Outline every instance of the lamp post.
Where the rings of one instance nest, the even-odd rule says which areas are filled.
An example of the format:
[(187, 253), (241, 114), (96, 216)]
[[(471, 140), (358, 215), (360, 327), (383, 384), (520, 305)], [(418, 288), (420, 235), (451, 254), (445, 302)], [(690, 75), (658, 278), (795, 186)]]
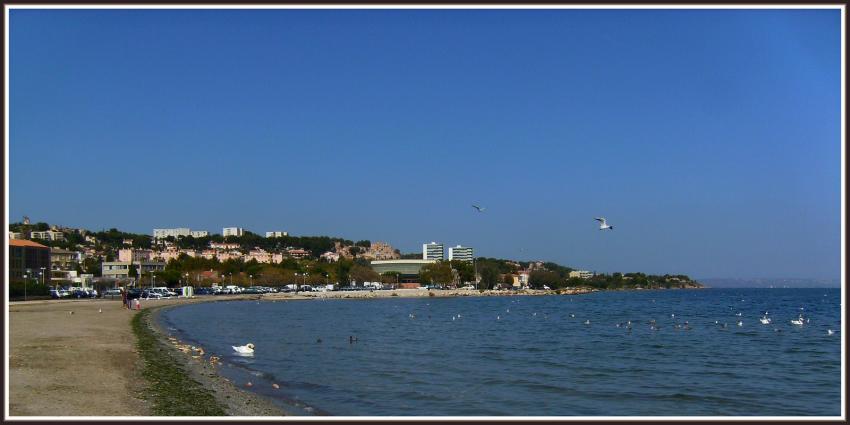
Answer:
[(24, 300), (25, 302), (27, 298), (26, 289), (26, 283), (29, 276), (29, 275), (25, 273), (24, 276)]
[(41, 269), (42, 281), (42, 285), (45, 285), (45, 275), (44, 275), (46, 268), (44, 267), (39, 268)]
[(250, 282), (250, 286), (253, 287), (253, 275), (249, 275)]

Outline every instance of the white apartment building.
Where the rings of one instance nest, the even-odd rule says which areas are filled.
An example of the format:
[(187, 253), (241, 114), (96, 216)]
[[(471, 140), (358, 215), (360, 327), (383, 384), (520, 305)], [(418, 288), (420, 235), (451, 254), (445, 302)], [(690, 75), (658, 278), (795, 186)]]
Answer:
[(281, 237), (288, 236), (288, 232), (282, 231), (268, 231), (264, 234), (267, 238), (274, 237)]
[(474, 257), (473, 254), (473, 247), (464, 247), (460, 245), (456, 245), (458, 246), (448, 248), (448, 259), (451, 260), (467, 261), (472, 262)]
[(38, 239), (55, 241), (58, 240), (65, 240), (64, 233), (56, 231), (34, 231), (30, 233), (30, 239)]
[(192, 231), (188, 228), (173, 228), (171, 229), (153, 229), (153, 237), (156, 239), (163, 239), (169, 237), (179, 238), (180, 237), (190, 236)]
[(569, 271), (569, 278), (573, 278), (576, 277), (583, 279), (588, 279), (593, 277), (594, 273), (589, 271), (579, 270)]
[(224, 237), (231, 236), (240, 236), (240, 237), (244, 235), (244, 229), (239, 227), (226, 227), (228, 228), (223, 228), (223, 230), (222, 234)]
[(9, 235), (9, 239), (24, 239), (23, 233), (19, 232), (11, 232), (10, 230)]
[(204, 230), (200, 231), (192, 231), (191, 230), (190, 235), (194, 238), (206, 237), (209, 236), (209, 232)]
[(423, 244), (423, 260), (444, 260), (444, 245), (441, 243), (432, 242), (430, 243)]

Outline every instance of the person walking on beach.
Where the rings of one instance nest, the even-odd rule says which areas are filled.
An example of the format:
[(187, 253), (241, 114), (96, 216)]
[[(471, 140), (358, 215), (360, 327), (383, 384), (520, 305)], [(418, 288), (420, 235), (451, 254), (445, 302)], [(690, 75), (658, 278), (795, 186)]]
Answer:
[(120, 289), (122, 296), (122, 301), (123, 307), (129, 308), (128, 301), (128, 296), (127, 291), (123, 288)]

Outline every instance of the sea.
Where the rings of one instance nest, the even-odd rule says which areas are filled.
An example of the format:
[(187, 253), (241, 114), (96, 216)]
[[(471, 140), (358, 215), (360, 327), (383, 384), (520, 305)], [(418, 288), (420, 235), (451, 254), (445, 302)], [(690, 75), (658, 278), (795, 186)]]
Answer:
[[(301, 415), (386, 416), (841, 416), (841, 289), (823, 289), (723, 289), (616, 291), (576, 295), (427, 298), (339, 299), (300, 301), (237, 301), (191, 304), (163, 311), (159, 323), (171, 334), (223, 358), (219, 373), (241, 386), (251, 381), (250, 390), (269, 397), (286, 410)], [(237, 355), (231, 347), (251, 343), (257, 348), (252, 356)], [(803, 326), (790, 323), (802, 315)], [(759, 318), (770, 317), (771, 324), (761, 324)]]

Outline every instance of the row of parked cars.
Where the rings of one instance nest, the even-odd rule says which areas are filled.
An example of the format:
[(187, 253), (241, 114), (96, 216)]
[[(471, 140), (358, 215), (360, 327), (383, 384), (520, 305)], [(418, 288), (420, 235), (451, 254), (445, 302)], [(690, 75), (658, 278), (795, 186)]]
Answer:
[(50, 289), (49, 292), (50, 296), (55, 299), (68, 298), (95, 298), (99, 296), (98, 291), (92, 288), (75, 288), (64, 288)]

